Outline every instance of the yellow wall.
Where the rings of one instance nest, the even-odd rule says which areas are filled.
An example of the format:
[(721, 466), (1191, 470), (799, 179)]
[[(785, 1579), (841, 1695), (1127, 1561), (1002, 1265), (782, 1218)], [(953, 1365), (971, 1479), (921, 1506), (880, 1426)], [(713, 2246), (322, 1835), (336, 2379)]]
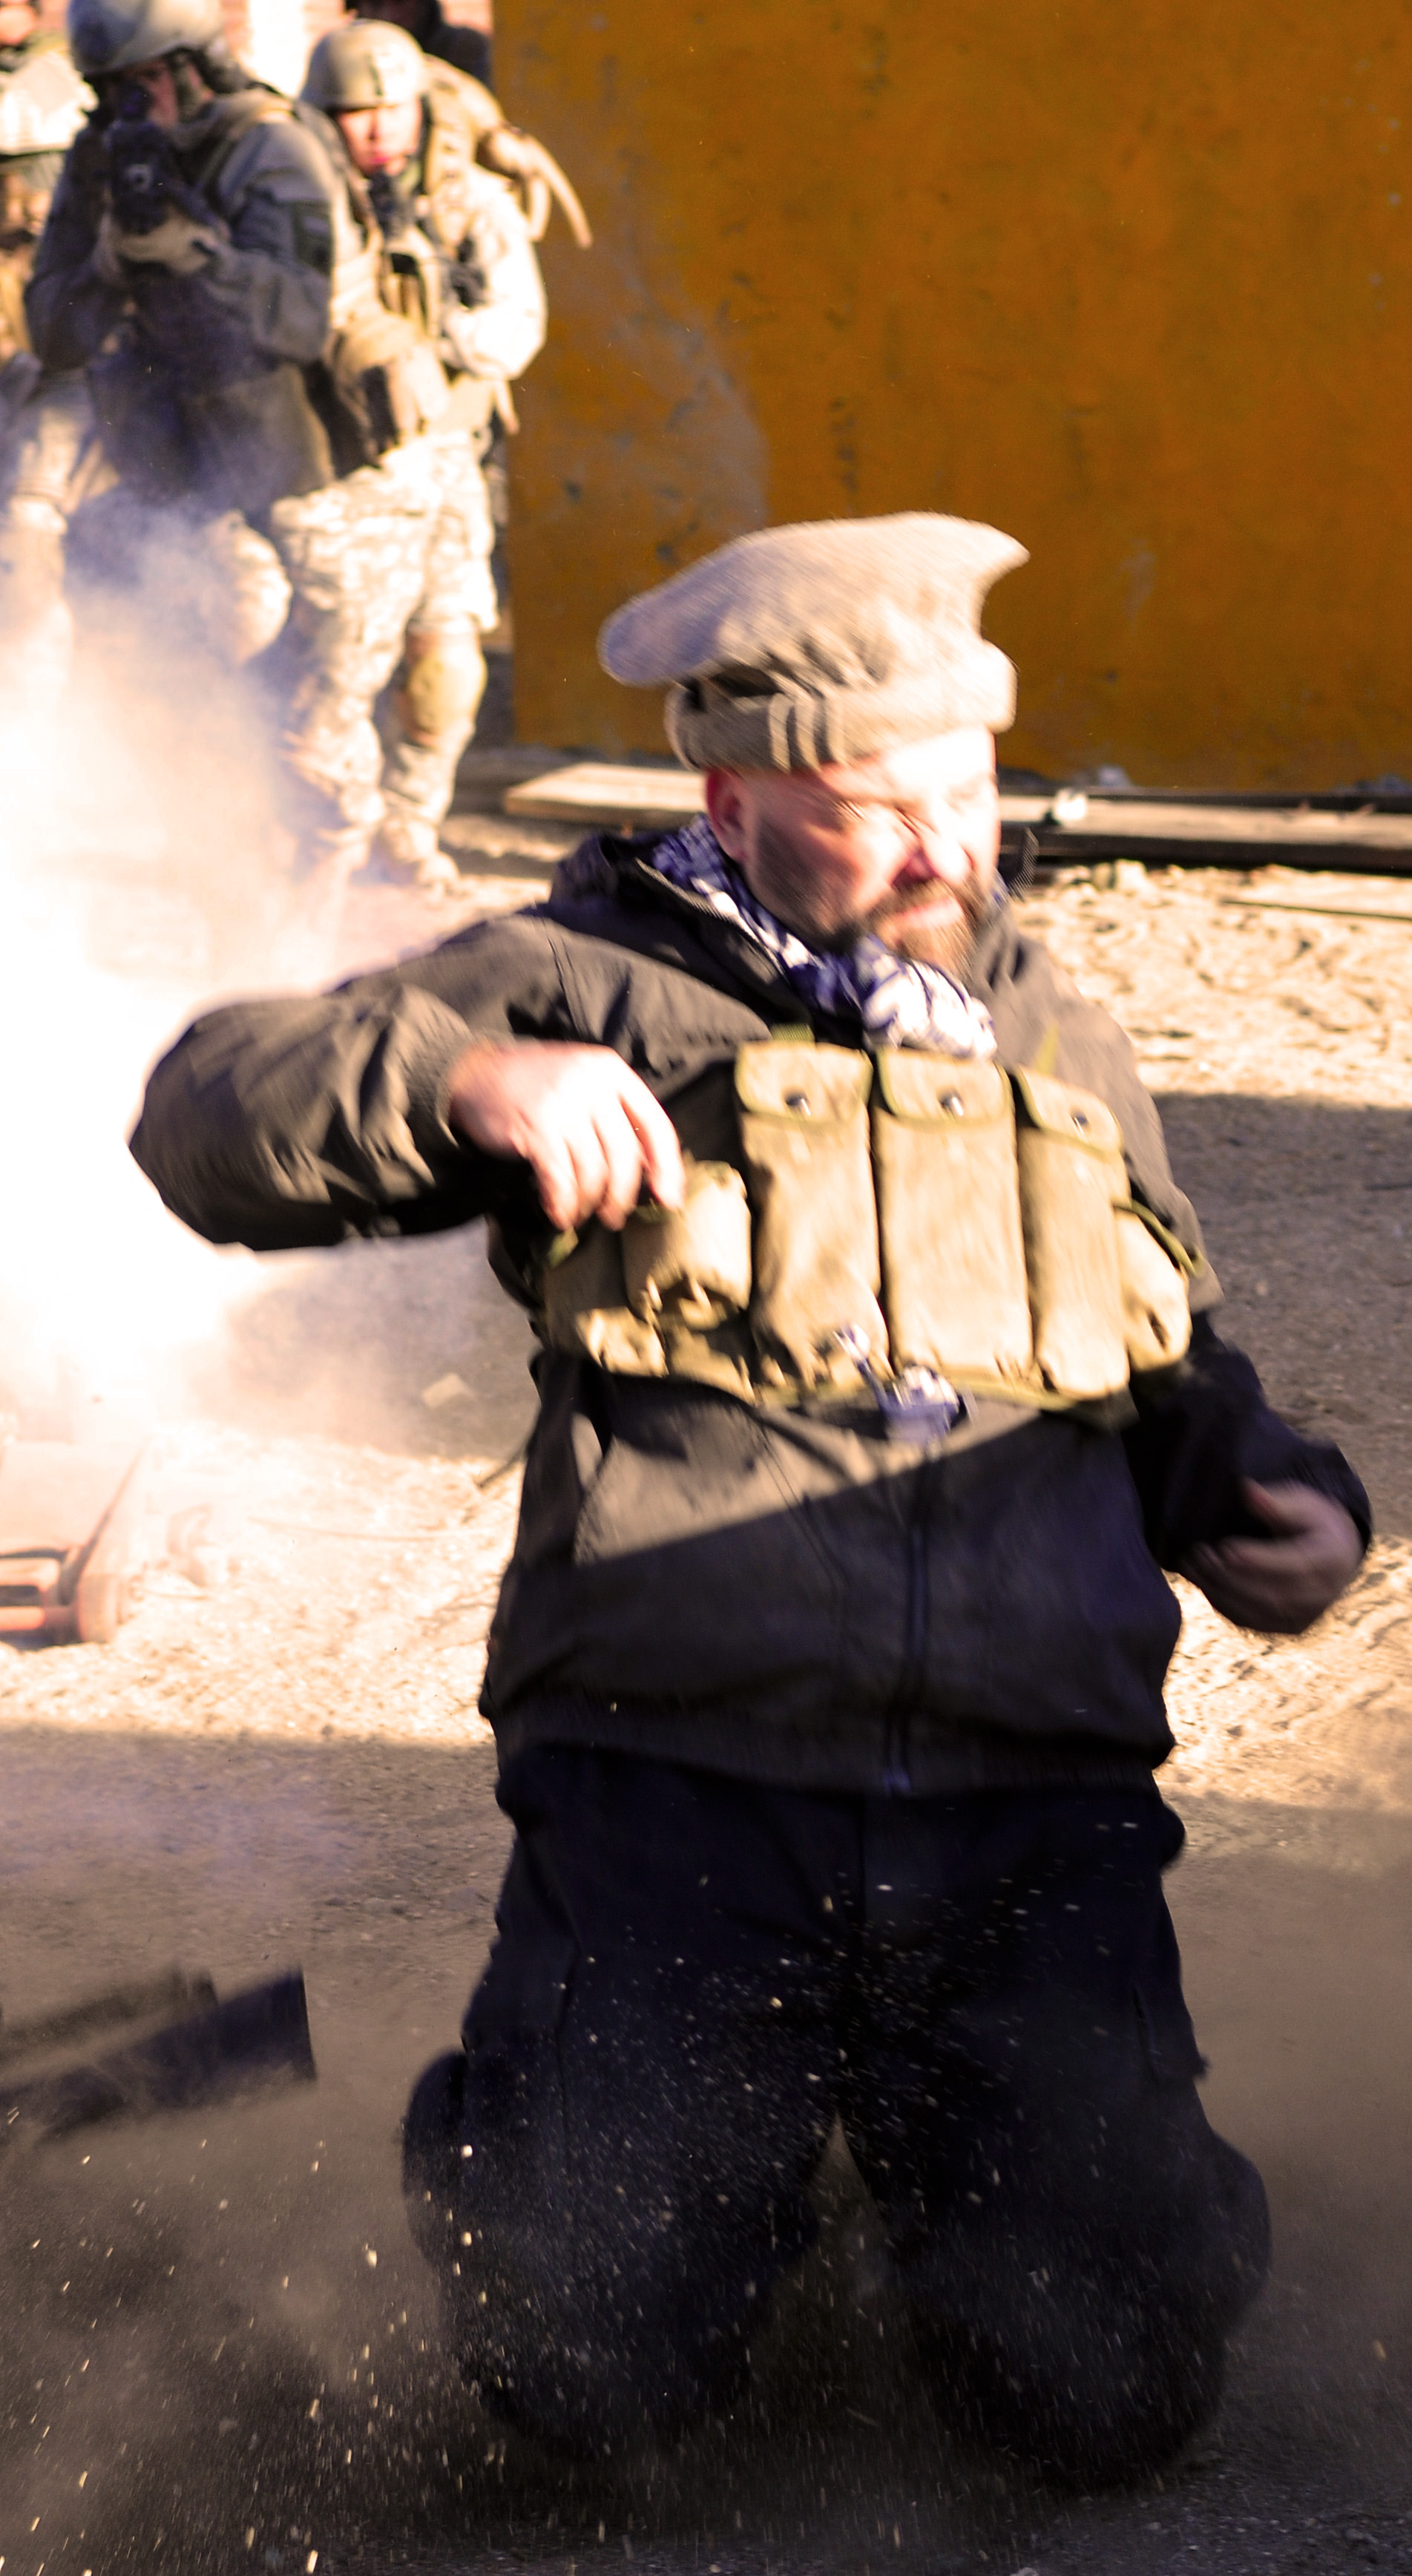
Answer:
[(543, 249), (553, 309), (550, 343), (523, 386), (512, 548), (521, 736), (552, 743), (661, 748), (655, 701), (606, 681), (593, 658), (597, 623), (622, 598), (751, 526), (798, 517), (934, 508), (991, 519), (1026, 542), (1034, 560), (995, 591), (987, 627), (1020, 664), (1020, 718), (1003, 756), (1056, 774), (1115, 761), (1145, 784), (1318, 787), (1412, 766), (1412, 635), (1407, 492), (1412, 478), (1411, 11), (1397, 0), (1021, 0), (857, 0), (500, 0), (496, 82), (512, 114), (552, 143), (581, 188), (599, 243), (582, 257), (558, 224)]

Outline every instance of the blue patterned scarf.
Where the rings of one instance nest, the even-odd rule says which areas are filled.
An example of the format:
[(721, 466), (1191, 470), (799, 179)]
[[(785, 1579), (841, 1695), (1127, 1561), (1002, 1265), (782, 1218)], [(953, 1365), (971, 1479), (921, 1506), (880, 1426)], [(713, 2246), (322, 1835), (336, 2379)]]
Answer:
[(943, 969), (902, 959), (871, 933), (845, 954), (815, 951), (757, 902), (739, 871), (728, 861), (704, 816), (661, 841), (651, 854), (651, 863), (668, 881), (704, 900), (715, 913), (742, 928), (771, 957), (810, 1009), (832, 1016), (859, 1018), (869, 1048), (923, 1047), (957, 1058), (991, 1058), (996, 1050), (990, 1013)]

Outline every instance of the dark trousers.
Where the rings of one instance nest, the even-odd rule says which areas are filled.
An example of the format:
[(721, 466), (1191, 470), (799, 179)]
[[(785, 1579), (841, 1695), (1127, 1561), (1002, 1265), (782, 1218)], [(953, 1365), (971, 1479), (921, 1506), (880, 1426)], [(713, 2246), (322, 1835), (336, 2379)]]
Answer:
[(991, 1791), (931, 1799), (792, 1793), (651, 1761), (562, 1747), (521, 1755), (500, 1790), (519, 1833), (498, 1908), (499, 1939), (466, 2016), (463, 2052), (426, 2070), (406, 2117), (405, 2176), (414, 2235), (439, 2271), (458, 2359), (493, 2411), (541, 2437), (587, 2450), (676, 2432), (738, 2396), (773, 2284), (812, 2239), (807, 2188), (836, 2119), (878, 2209), (942, 2420), (1066, 2480), (1102, 2484), (1159, 2467), (1210, 2413), (1220, 2393), (1225, 2335), (1256, 2293), (1269, 2260), (1266, 2199), (1256, 2170), (1208, 2127), (1195, 2090), (1198, 2057), (1159, 1874), (1182, 1844), (1182, 1826), (1156, 1795), (1119, 1791)]

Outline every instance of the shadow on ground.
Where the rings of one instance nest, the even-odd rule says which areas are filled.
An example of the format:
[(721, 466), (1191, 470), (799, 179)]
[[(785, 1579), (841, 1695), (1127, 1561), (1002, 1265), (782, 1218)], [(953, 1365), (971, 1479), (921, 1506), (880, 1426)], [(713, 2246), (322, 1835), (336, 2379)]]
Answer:
[(1412, 1534), (1412, 1114), (1382, 1109), (1218, 1093), (1169, 1095), (1158, 1099), (1175, 1173), (1198, 1207), (1228, 1303), (1217, 1328), (1252, 1354), (1277, 1408), (1303, 1429), (1343, 1445), (1370, 1489), (1377, 1526), (1384, 1537)]

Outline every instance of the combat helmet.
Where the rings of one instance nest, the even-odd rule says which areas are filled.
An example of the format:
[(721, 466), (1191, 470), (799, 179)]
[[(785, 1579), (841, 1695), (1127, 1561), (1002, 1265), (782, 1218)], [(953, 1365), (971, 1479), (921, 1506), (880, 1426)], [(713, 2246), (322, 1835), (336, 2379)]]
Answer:
[(92, 81), (180, 51), (200, 56), (212, 50), (225, 54), (222, 0), (68, 0), (67, 29), (72, 55), (81, 72)]
[(304, 102), (331, 116), (375, 106), (400, 105), (427, 95), (432, 72), (426, 56), (410, 34), (394, 23), (372, 19), (347, 19), (324, 36), (312, 50), (301, 95)]

